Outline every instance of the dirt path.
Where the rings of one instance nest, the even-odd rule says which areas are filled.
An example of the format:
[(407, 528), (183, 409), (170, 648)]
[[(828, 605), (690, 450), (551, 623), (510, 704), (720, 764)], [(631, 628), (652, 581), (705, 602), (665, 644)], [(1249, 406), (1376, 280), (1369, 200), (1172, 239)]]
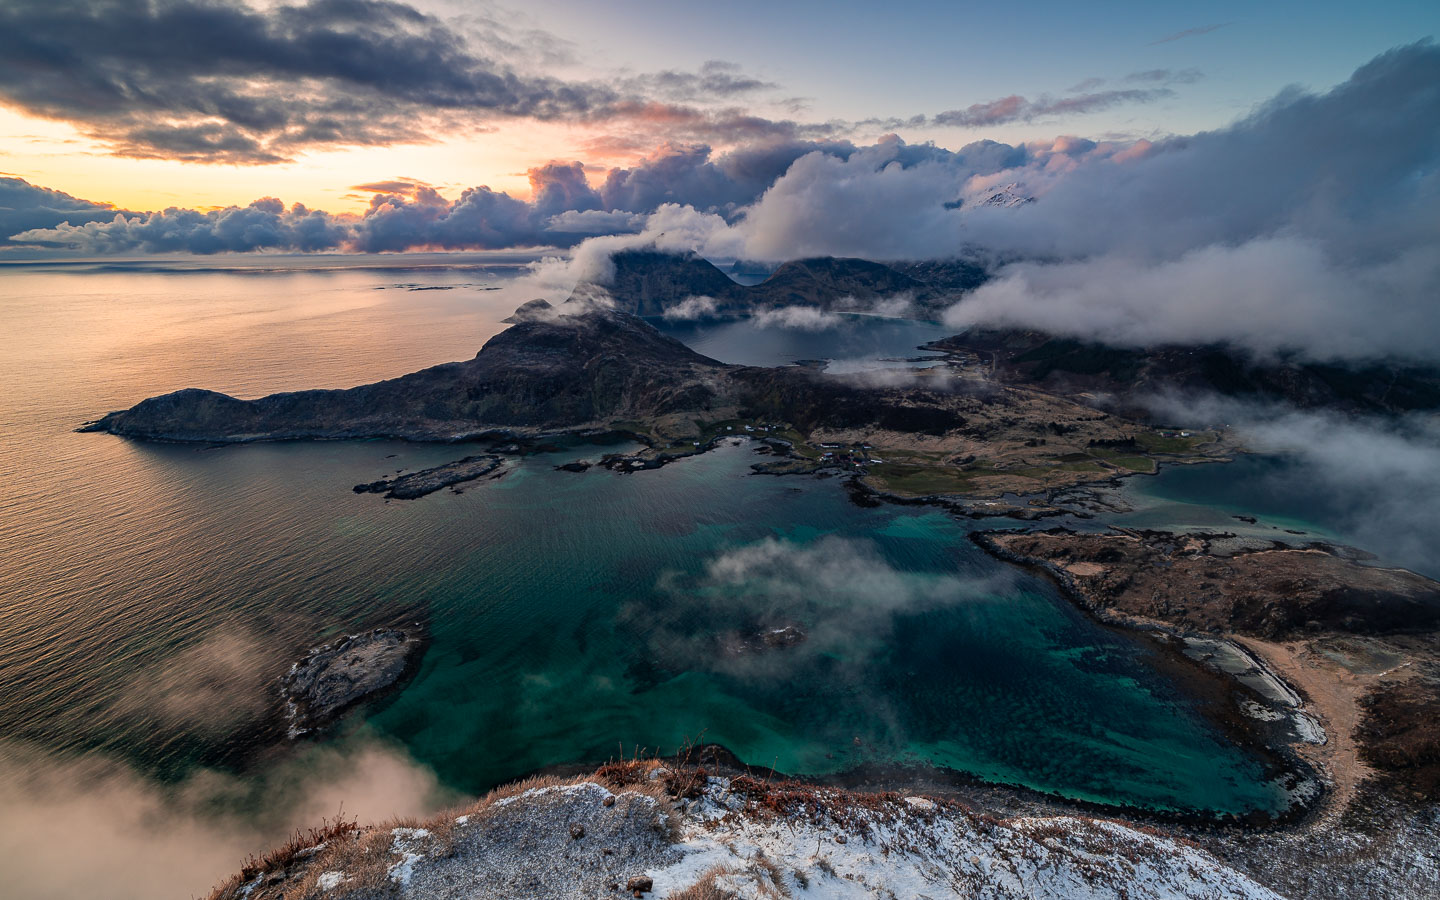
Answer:
[(1318, 718), (1325, 729), (1327, 740), (1324, 745), (1302, 744), (1296, 748), (1310, 762), (1318, 766), (1333, 781), (1333, 790), (1324, 816), (1335, 815), (1345, 810), (1363, 780), (1373, 774), (1373, 770), (1361, 760), (1354, 734), (1361, 717), (1360, 701), (1376, 684), (1408, 678), (1412, 670), (1407, 662), (1379, 672), (1356, 672), (1318, 651), (1310, 641), (1282, 643), (1231, 634), (1230, 639), (1242, 645), (1265, 661), (1266, 665), (1305, 697), (1307, 711)]

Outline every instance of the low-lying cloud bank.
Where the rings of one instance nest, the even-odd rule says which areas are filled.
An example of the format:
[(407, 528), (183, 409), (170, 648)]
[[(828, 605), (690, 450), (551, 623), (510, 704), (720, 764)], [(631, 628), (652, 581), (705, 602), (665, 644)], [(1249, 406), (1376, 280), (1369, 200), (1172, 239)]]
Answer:
[(4, 859), (4, 894), (41, 900), (101, 897), (111, 900), (177, 900), (204, 895), (251, 854), (258, 855), (286, 840), (297, 828), (309, 828), (340, 815), (366, 822), (398, 816), (425, 816), (457, 799), (440, 789), (433, 774), (398, 750), (377, 742), (312, 748), (266, 771), (261, 779), (245, 779), (204, 769), (177, 784), (161, 784), (122, 763), (94, 755), (78, 758), (56, 758), (27, 745), (0, 744), (0, 859)]
[(1225, 343), (1261, 358), (1295, 352), (1312, 361), (1359, 360), (1399, 357), (1422, 360), (1440, 358), (1435, 339), (1440, 329), (1440, 275), (1440, 247), (1414, 245), (1371, 261), (1344, 261), (1318, 240), (1287, 235), (1261, 237), (1236, 245), (1210, 244), (1172, 259), (1148, 259), (1115, 253), (1077, 262), (1012, 264), (945, 315), (946, 324), (959, 329), (977, 324), (1033, 328), (1119, 346), (1144, 347), (1162, 343), (1202, 344)]
[(1435, 555), (1435, 536), (1440, 533), (1440, 468), (1440, 417), (1419, 414), (1387, 419), (1354, 417), (1211, 397), (1170, 397), (1155, 398), (1151, 407), (1162, 420), (1199, 425), (1227, 424), (1250, 450), (1283, 456), (1288, 464), (1265, 470), (1243, 488), (1252, 499), (1262, 503), (1273, 496), (1282, 507), (1313, 506), (1322, 518), (1332, 523), (1342, 539), (1379, 555), (1385, 564), (1407, 566), (1432, 577), (1440, 577)]

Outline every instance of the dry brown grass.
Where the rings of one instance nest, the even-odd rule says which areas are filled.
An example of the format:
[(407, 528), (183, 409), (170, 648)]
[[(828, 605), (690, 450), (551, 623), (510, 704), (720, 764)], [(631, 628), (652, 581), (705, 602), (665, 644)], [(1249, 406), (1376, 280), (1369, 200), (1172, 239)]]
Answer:
[(1363, 718), (1355, 733), (1360, 746), (1360, 755), (1367, 763), (1390, 776), (1421, 797), (1431, 800), (1440, 799), (1440, 684), (1422, 677), (1378, 687), (1362, 699)]
[[(758, 851), (751, 861), (752, 867), (764, 872), (770, 883), (768, 889), (778, 898), (790, 898), (790, 893), (783, 880), (783, 874), (778, 865), (771, 861), (762, 851)], [(767, 891), (767, 887), (762, 882), (762, 892)]]
[(783, 883), (779, 869), (763, 855), (757, 855), (751, 862), (751, 866), (745, 869), (737, 868), (732, 865), (718, 865), (706, 870), (694, 884), (666, 895), (665, 900), (734, 900), (740, 895), (716, 883), (720, 879), (730, 876), (749, 876), (757, 886), (759, 896), (772, 900), (784, 900), (791, 896)]
[(393, 841), (390, 828), (407, 826), (388, 826), (364, 830), (348, 839), (329, 846), (321, 852), (299, 882), (284, 894), (286, 898), (315, 898), (324, 895), (317, 882), (320, 876), (327, 871), (339, 871), (345, 875), (344, 887), (349, 890), (383, 888), (388, 882), (389, 869), (394, 860), (390, 851)]
[[(244, 885), (253, 881), (259, 876), (283, 875), (287, 879), (310, 868), (317, 853), (315, 848), (334, 843), (343, 843), (359, 832), (360, 827), (356, 821), (338, 817), (333, 821), (323, 820), (321, 826), (303, 830), (298, 829), (285, 843), (259, 856), (250, 855), (243, 861), (241, 870), (212, 891), (211, 900), (228, 900), (238, 896)], [(257, 899), (260, 894), (252, 893)]]
[(666, 900), (734, 900), (734, 894), (715, 885), (715, 879), (726, 875), (737, 874), (739, 870), (724, 865), (711, 867), (702, 874), (699, 880), (690, 886), (667, 895)]

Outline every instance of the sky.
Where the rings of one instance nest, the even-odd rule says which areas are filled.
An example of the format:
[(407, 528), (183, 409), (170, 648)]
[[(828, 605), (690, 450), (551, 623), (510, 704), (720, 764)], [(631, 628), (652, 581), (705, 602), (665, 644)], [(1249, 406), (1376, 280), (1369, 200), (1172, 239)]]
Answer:
[[(1375, 3), (1358, 12), (1352, 3), (1209, 4), (1202, 9), (1155, 3), (1030, 3), (1021, 15), (991, 3), (728, 3), (724, 7), (635, 0), (598, 4), (576, 0), (537, 0), (523, 4), (417, 0), (412, 8), (469, 53), (407, 54), (377, 43), (348, 64), (372, 69), (456, 66), (470, 55), (521, 74), (624, 89), (634, 100), (727, 109), (812, 127), (810, 133), (868, 143), (888, 132), (955, 150), (977, 138), (1016, 143), (1065, 135), (1129, 139), (1184, 134), (1224, 126), (1291, 83), (1319, 90), (1334, 85), (1375, 54), (1440, 31), (1440, 9), (1423, 2)], [(131, 97), (163, 91), (150, 113), (183, 112), (193, 120), (206, 103), (175, 87), (175, 79), (223, 79), (226, 67), (187, 57), (184, 47), (228, 40), (224, 30), (193, 42), (182, 13), (232, 3), (7, 0), (10, 35), (0, 39), (0, 113), (0, 170), (36, 184), (129, 210), (242, 205), (267, 195), (336, 212), (359, 212), (370, 199), (357, 185), (411, 177), (453, 194), (479, 184), (528, 198), (530, 168), (553, 159), (586, 162), (594, 179), (610, 166), (632, 164), (668, 139), (724, 147), (754, 137), (737, 129), (697, 130), (615, 116), (510, 114), (482, 108), (433, 115), (449, 94), (416, 103), (417, 128), (362, 134), (357, 127), (326, 142), (297, 143), (263, 160), (218, 152), (196, 153), (116, 139), (95, 108), (116, 84)], [(938, 125), (910, 120), (1013, 97), (1062, 99), (1113, 94), (1111, 102), (1004, 121)], [(658, 73), (700, 73), (717, 61), (732, 83), (754, 82), (745, 90), (678, 93), (644, 81)], [(313, 90), (315, 70), (273, 59), (271, 97), (297, 99)], [(326, 2), (310, 27), (364, 30), (359, 4)], [(47, 98), (32, 86), (62, 71), (74, 76)], [(75, 74), (72, 60), (105, 56), (94, 72)], [(250, 8), (273, 19), (285, 3), (256, 2)], [(405, 73), (391, 73), (395, 96), (406, 97)], [(260, 53), (246, 78), (264, 77), (266, 58)]]
[(448, 0), (3, 0), (0, 17), (0, 260), (41, 256), (498, 250), (558, 254), (536, 278), (553, 286), (605, 280), (615, 250), (642, 247), (766, 263), (825, 255), (895, 260), (966, 258), (988, 266), (992, 279), (945, 315), (948, 325), (1009, 324), (1127, 345), (1221, 341), (1258, 357), (1297, 354), (1317, 361), (1440, 360), (1440, 44), (1440, 4), (1207, 4), (1202, 14), (1170, 5), (1029, 3), (1020, 14), (988, 4), (733, 3), (722, 7), (634, 1), (533, 0), (522, 7)]

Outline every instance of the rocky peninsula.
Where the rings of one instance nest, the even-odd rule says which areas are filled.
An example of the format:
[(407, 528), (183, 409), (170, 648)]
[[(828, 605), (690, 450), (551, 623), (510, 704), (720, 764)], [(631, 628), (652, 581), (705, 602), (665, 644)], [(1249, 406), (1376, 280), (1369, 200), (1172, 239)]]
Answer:
[[(1234, 681), (1236, 707), (1262, 731), (1268, 724), (1326, 779), (1324, 801), (1298, 825), (1256, 836), (1244, 846), (1203, 832), (1195, 837), (1228, 858), (1243, 862), (1284, 893), (1304, 897), (1413, 897), (1440, 886), (1440, 867), (1410, 861), (1440, 858), (1440, 718), (1440, 583), (1408, 571), (1364, 564), (1365, 553), (1321, 543), (1299, 546), (1227, 535), (1114, 529), (1097, 534), (1065, 530), (978, 532), (972, 538), (994, 556), (1048, 573), (1078, 605), (1105, 621), (1150, 634)], [(1365, 866), (1355, 866), (1351, 854), (1356, 846), (1368, 847)]]
[[(1032, 494), (1154, 469), (1157, 460), (1186, 461), (1222, 458), (1228, 447), (1219, 432), (1168, 438), (1150, 427), (1045, 391), (999, 383), (957, 356), (955, 363), (885, 381), (827, 373), (819, 366), (748, 367), (718, 363), (663, 335), (644, 319), (602, 304), (573, 300), (558, 307), (536, 300), (518, 310), (512, 327), (489, 340), (474, 358), (351, 389), (299, 391), (246, 400), (193, 388), (149, 399), (86, 425), (84, 429), (146, 440), (221, 443), (300, 439), (399, 438), (419, 441), (512, 443), (515, 439), (560, 434), (626, 433), (649, 448), (629, 459), (607, 461), (607, 467), (646, 468), (701, 451), (726, 436), (765, 438), (786, 461), (772, 472), (842, 471), (861, 476), (874, 490), (902, 497), (945, 495), (995, 499), (1006, 493)], [(365, 485), (400, 497), (489, 465), (474, 456), (438, 469)]]

